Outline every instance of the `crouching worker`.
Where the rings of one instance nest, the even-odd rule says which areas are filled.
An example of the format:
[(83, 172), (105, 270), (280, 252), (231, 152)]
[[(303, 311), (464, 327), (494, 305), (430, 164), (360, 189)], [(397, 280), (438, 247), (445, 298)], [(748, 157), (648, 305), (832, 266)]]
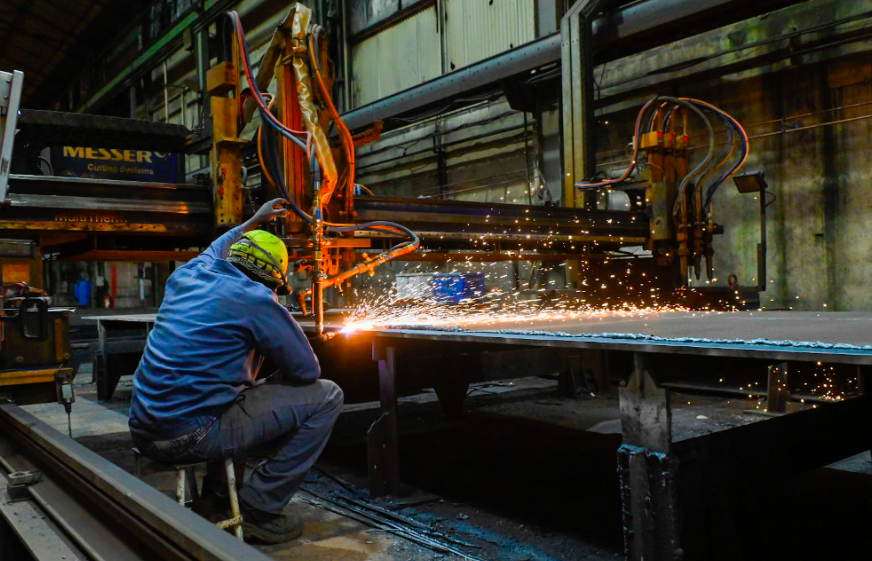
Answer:
[[(323, 449), (343, 405), (343, 393), (336, 384), (320, 379), (319, 363), (305, 335), (286, 308), (279, 303), (276, 294), (287, 294), (288, 253), (280, 238), (255, 228), (287, 213), (280, 198), (263, 205), (248, 222), (225, 233), (203, 253), (175, 271), (168, 280), (164, 298), (135, 376), (129, 424), (134, 443), (146, 457), (168, 463), (210, 462), (203, 489), (204, 502), (230, 504), (222, 477), (224, 457), (267, 456), (246, 478), (239, 492), (245, 534), (273, 544), (300, 537), (303, 525), (299, 515), (282, 512)], [(265, 359), (278, 369), (263, 383), (253, 384)]]

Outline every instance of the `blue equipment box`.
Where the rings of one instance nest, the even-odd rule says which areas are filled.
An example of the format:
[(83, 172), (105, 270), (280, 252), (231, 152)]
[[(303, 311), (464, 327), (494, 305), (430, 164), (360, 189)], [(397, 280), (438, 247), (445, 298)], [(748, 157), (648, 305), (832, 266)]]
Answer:
[(467, 299), (479, 299), (485, 297), (485, 277), (484, 273), (448, 273), (446, 274), (438, 273), (433, 276), (433, 293), (436, 301), (458, 303), (462, 300)]

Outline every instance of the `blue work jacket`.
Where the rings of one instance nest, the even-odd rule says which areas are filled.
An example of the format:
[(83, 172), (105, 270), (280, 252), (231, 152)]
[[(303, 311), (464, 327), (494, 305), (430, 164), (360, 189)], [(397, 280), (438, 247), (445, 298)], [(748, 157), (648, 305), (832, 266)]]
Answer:
[(265, 358), (269, 358), (288, 382), (304, 384), (317, 380), (320, 375), (319, 363), (302, 329), (269, 288), (251, 279), (225, 259), (230, 248), (244, 233), (240, 226), (224, 234), (200, 255), (175, 271), (168, 280), (163, 300), (134, 379), (134, 389), (129, 418), (131, 434), (153, 441), (168, 440), (190, 433), (211, 422), (230, 406), (244, 389), (253, 383)]

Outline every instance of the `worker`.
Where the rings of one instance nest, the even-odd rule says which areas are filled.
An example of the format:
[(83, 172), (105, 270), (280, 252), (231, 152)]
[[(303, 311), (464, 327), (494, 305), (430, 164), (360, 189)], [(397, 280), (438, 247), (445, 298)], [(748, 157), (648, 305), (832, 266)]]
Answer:
[[(135, 376), (129, 423), (133, 442), (145, 456), (166, 463), (209, 462), (203, 486), (203, 503), (229, 505), (227, 485), (221, 479), (224, 458), (259, 452), (267, 456), (245, 479), (239, 492), (244, 533), (267, 543), (280, 543), (301, 536), (303, 527), (300, 516), (284, 509), (323, 449), (343, 405), (343, 393), (335, 383), (320, 379), (320, 365), (303, 331), (276, 296), (289, 291), (287, 278), (288, 252), (279, 238), (258, 228), (272, 220), (286, 215), (285, 200), (277, 199), (263, 205), (250, 220), (222, 235), (197, 257), (175, 271), (167, 281), (165, 295)], [(265, 381), (256, 379), (265, 361), (277, 370)]]

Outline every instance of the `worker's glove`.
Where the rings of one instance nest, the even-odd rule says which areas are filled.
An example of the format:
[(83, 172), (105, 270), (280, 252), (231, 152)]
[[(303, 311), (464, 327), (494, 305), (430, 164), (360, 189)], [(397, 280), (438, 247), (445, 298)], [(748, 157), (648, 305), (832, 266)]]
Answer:
[(264, 224), (276, 218), (287, 216), (290, 213), (286, 207), (289, 203), (286, 199), (278, 198), (270, 201), (262, 205), (250, 220), (255, 224), (259, 226)]

